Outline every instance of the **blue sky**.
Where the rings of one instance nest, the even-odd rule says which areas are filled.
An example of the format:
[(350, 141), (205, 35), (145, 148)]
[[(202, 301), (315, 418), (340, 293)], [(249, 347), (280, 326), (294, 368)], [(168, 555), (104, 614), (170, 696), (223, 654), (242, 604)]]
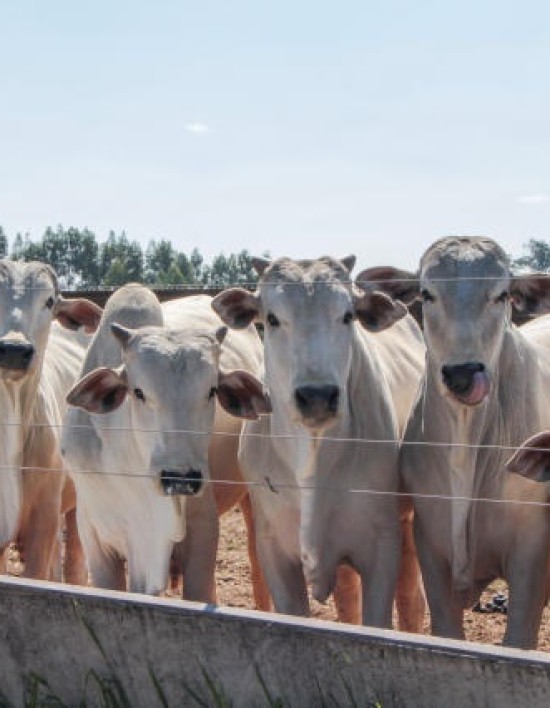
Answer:
[(39, 236), (47, 225), (88, 226), (102, 239), (112, 227), (146, 244), (150, 238), (169, 238), (182, 251), (198, 246), (207, 257), (222, 250), (298, 256), (357, 254), (361, 266), (389, 263), (414, 268), (423, 250), (438, 236), (452, 233), (492, 235), (515, 255), (529, 238), (550, 238), (550, 4), (543, 2), (408, 2), (359, 0), (335, 2), (300, 0), (212, 2), (95, 0), (91, 2), (4, 0), (0, 5), (0, 223), (12, 238), (17, 229)]

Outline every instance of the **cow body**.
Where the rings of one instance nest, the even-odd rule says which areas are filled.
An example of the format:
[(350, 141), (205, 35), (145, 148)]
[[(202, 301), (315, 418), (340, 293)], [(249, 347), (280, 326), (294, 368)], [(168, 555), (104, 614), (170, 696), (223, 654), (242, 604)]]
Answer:
[(76, 379), (85, 354), (85, 336), (67, 332), (57, 323), (51, 321), (57, 315), (66, 326), (75, 327), (84, 323), (91, 329), (99, 319), (100, 309), (84, 300), (65, 301), (60, 297), (56, 275), (49, 266), (41, 263), (22, 263), (3, 260), (0, 264), (0, 407), (2, 414), (0, 465), (2, 472), (0, 487), (0, 549), (5, 549), (8, 543), (17, 539), (23, 554), (26, 576), (48, 580), (57, 571), (55, 553), (59, 546), (59, 530), (63, 490), (67, 482), (60, 455), (59, 442), (62, 419), (66, 407), (65, 395)]
[[(427, 346), (427, 367), (415, 408), (407, 428), (401, 455), (401, 466), (406, 488), (413, 494), (415, 513), (415, 534), (435, 634), (463, 638), (462, 611), (476, 602), (482, 590), (495, 578), (504, 577), (510, 586), (510, 602), (505, 643), (528, 648), (535, 645), (543, 606), (548, 592), (548, 550), (550, 538), (550, 521), (545, 509), (536, 505), (522, 506), (515, 501), (545, 501), (545, 490), (535, 482), (506, 472), (505, 464), (513, 447), (550, 423), (550, 317), (544, 316), (517, 329), (511, 322), (511, 301), (524, 308), (546, 309), (545, 283), (533, 275), (511, 281), (506, 257), (498, 246), (489, 239), (446, 239), (436, 242), (423, 257), (416, 286), (412, 285), (415, 276), (411, 273), (409, 282), (388, 283), (388, 290), (405, 292), (407, 288), (421, 293), (424, 301), (424, 329)], [(497, 500), (494, 504), (473, 499)]]
[(277, 612), (308, 614), (306, 582), (310, 582), (314, 596), (324, 602), (336, 586), (342, 564), (354, 568), (362, 579), (363, 621), (370, 625), (389, 626), (400, 555), (400, 536), (397, 491), (399, 487), (397, 461), (400, 431), (412, 404), (423, 363), (423, 342), (417, 326), (409, 315), (376, 335), (363, 327), (383, 330), (406, 313), (402, 311), (384, 310), (385, 302), (351, 290), (348, 271), (352, 263), (326, 258), (311, 262), (282, 259), (264, 267), (255, 296), (231, 289), (215, 298), (214, 305), (226, 323), (241, 327), (251, 316), (265, 323), (265, 380), (269, 390), (273, 415), (244, 425), (240, 459), (250, 489), (258, 538), (258, 551)]
[[(227, 339), (221, 349), (215, 334), (222, 324), (212, 311), (209, 297), (184, 298), (161, 305), (147, 288), (129, 284), (115, 293), (107, 304), (102, 322), (90, 349), (82, 371), (84, 385), (77, 385), (69, 400), (85, 409), (72, 408), (67, 417), (63, 441), (66, 459), (70, 462), (78, 497), (78, 524), (94, 584), (102, 587), (126, 589), (124, 559), (128, 564), (129, 590), (157, 594), (166, 588), (172, 546), (186, 538), (182, 551), (185, 574), (185, 597), (205, 601), (214, 600), (213, 574), (218, 536), (218, 516), (210, 477), (236, 479), (239, 426), (214, 401), (219, 366), (259, 369), (261, 354), (260, 342), (253, 329)], [(243, 486), (220, 486), (218, 504), (224, 510), (243, 495)], [(192, 499), (179, 496), (180, 485), (189, 487), (191, 495), (202, 486), (201, 494)], [(214, 436), (208, 453), (208, 441), (213, 428), (226, 435)], [(99, 409), (91, 398), (100, 393)]]

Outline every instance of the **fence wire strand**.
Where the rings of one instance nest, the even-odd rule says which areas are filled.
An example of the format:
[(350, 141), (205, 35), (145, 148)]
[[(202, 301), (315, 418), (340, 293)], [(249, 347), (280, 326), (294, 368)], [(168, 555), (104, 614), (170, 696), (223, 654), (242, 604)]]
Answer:
[[(76, 430), (113, 433), (164, 434), (194, 435), (204, 437), (220, 436), (241, 438), (245, 437), (286, 440), (302, 440), (306, 442), (321, 441), (333, 443), (449, 448), (461, 448), (481, 450), (502, 450), (514, 454), (520, 447), (516, 445), (479, 444), (427, 441), (406, 441), (388, 439), (344, 438), (325, 436), (256, 433), (252, 432), (202, 431), (183, 429), (166, 430), (150, 428), (110, 427), (96, 428), (90, 425), (56, 425), (35, 423), (28, 427), (35, 428), (52, 427)], [(363, 488), (347, 488), (317, 483), (311, 484), (291, 484), (274, 481), (271, 477), (265, 476), (263, 481), (201, 479), (202, 484), (264, 488), (270, 492), (289, 491), (324, 491), (336, 494), (363, 494), (381, 497), (414, 498), (430, 500), (455, 501), (521, 505), (535, 507), (550, 507), (550, 497), (548, 502), (484, 497), (475, 497)], [(160, 477), (143, 468), (127, 469), (123, 471), (105, 471), (91, 468), (49, 467), (7, 465), (0, 465), (0, 470), (65, 473), (74, 476), (120, 477), (130, 479), (148, 479), (157, 483)], [(524, 451), (548, 453), (548, 449), (543, 447), (523, 446)], [(0, 427), (21, 427), (21, 423), (0, 422)], [(174, 480), (180, 481), (180, 477), (175, 475)]]
[[(262, 284), (267, 284), (281, 286), (304, 286), (302, 281), (275, 282), (245, 281), (240, 282), (211, 284), (189, 283), (157, 284), (137, 283), (155, 292), (171, 291), (176, 292), (182, 292), (191, 291), (195, 294), (214, 292), (218, 293), (225, 288), (240, 287), (250, 289)], [(498, 282), (506, 279), (512, 282), (521, 280), (528, 276), (544, 279), (550, 278), (550, 273), (532, 272), (527, 272), (523, 274), (504, 274), (500, 276), (454, 276), (434, 278), (430, 278), (430, 283), (444, 283), (460, 281), (481, 281)], [(331, 279), (316, 281), (314, 285), (349, 284), (360, 284), (417, 283), (421, 277), (411, 273), (402, 277), (398, 275), (394, 278), (350, 279)], [(89, 293), (101, 293), (112, 294), (118, 290), (120, 286), (104, 287), (89, 286), (80, 289), (62, 288), (63, 293), (73, 296), (82, 295)], [(10, 284), (0, 282), (0, 290), (35, 291), (50, 291), (52, 286), (28, 286), (16, 283)]]

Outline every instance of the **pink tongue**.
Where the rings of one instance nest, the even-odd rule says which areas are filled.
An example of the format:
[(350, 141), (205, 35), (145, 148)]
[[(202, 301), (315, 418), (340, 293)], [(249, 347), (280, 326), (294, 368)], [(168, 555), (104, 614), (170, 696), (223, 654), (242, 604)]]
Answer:
[(483, 401), (486, 396), (488, 395), (490, 387), (489, 380), (486, 374), (482, 372), (475, 372), (473, 379), (473, 386), (471, 390), (468, 394), (458, 397), (462, 402), (469, 405), (476, 405)]

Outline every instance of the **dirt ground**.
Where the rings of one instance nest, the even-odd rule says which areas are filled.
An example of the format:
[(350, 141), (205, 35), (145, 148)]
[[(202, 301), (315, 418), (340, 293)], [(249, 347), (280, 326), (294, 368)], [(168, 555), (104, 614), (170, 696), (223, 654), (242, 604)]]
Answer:
[[(246, 530), (240, 509), (236, 508), (221, 517), (220, 541), (216, 573), (217, 603), (224, 606), (254, 609), (250, 577), (250, 570), (246, 545)], [(465, 632), (468, 640), (497, 645), (501, 643), (506, 624), (506, 616), (501, 614), (484, 614), (467, 611), (465, 615)], [(311, 599), (312, 617), (327, 620), (337, 620), (336, 613), (332, 597), (325, 605)], [(538, 649), (542, 651), (550, 651), (550, 606), (544, 612), (539, 637)], [(494, 582), (481, 598), (482, 605), (493, 599), (496, 593), (506, 593), (507, 588), (505, 582)], [(14, 548), (8, 555), (8, 572), (18, 576), (22, 571), (17, 552)], [(429, 634), (430, 623), (429, 615), (426, 614), (424, 629)], [(166, 594), (171, 597), (176, 596), (169, 590)], [(394, 627), (398, 626), (394, 615)]]
[[(217, 584), (218, 604), (227, 606), (254, 609), (251, 590), (250, 575), (246, 545), (246, 533), (240, 510), (235, 508), (221, 518), (221, 535), (217, 566)], [(465, 630), (467, 639), (488, 644), (500, 644), (505, 630), (506, 616), (501, 614), (482, 614), (469, 611), (465, 613)], [(538, 650), (550, 651), (550, 610), (547, 606), (544, 612), (539, 638)], [(312, 600), (312, 617), (330, 620), (337, 620), (333, 602), (331, 600), (324, 605)], [(489, 602), (497, 592), (506, 592), (505, 582), (493, 583), (482, 597), (482, 604)], [(425, 632), (429, 633), (429, 617), (427, 614), (425, 622)]]

